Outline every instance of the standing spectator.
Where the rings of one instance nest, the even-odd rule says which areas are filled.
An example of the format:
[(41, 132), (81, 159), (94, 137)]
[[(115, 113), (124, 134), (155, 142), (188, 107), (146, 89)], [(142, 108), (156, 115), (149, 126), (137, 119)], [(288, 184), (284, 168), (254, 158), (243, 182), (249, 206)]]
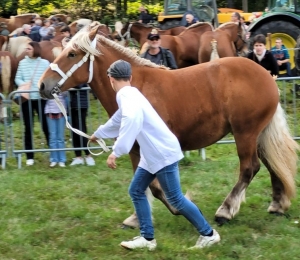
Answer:
[[(65, 120), (64, 116), (61, 112), (60, 108), (57, 105), (54, 99), (50, 100), (47, 100), (44, 113), (45, 112), (47, 120), (47, 123), (49, 131), (49, 149), (61, 149), (65, 148), (64, 132), (65, 130)], [(50, 167), (55, 167), (57, 164), (61, 167), (65, 167), (66, 157), (66, 151), (50, 151)], [(58, 96), (61, 102), (66, 110), (66, 100), (67, 92), (64, 92)]]
[(161, 44), (160, 35), (159, 35), (157, 30), (153, 29), (148, 35), (147, 40), (149, 46), (148, 50), (144, 53), (139, 56), (146, 59), (147, 59), (154, 63), (159, 65), (163, 65), (172, 69), (176, 69), (178, 68), (176, 64), (176, 62), (172, 53), (169, 49), (166, 49), (160, 46)]
[(41, 41), (41, 37), (39, 33), (40, 28), (41, 30), (42, 20), (38, 19), (37, 18), (34, 22), (34, 24), (31, 28), (30, 37), (33, 41), (39, 42)]
[(60, 31), (61, 35), (62, 35), (67, 38), (71, 39), (72, 35), (71, 36), (71, 31), (69, 26), (62, 26), (64, 27), (60, 28)]
[(187, 14), (186, 15), (186, 25), (184, 26), (189, 27), (191, 25), (196, 23), (200, 21), (195, 17), (194, 16), (194, 15), (189, 13)]
[(233, 12), (231, 16), (231, 22), (233, 22), (239, 24), (241, 20), (241, 16), (240, 13), (236, 12)]
[(248, 27), (249, 27), (246, 23), (245, 25), (245, 20), (244, 16), (241, 16), (241, 21), (240, 19), (241, 26), (245, 34), (245, 36), (247, 41), (250, 37), (250, 32), (248, 32)]
[(7, 28), (7, 26), (5, 22), (1, 22), (0, 25), (0, 35), (4, 36), (8, 36), (10, 33)]
[(276, 38), (274, 47), (272, 47), (271, 51), (276, 60), (279, 67), (279, 71), (286, 70), (287, 73), (286, 73), (288, 77), (291, 77), (292, 75), (291, 71), (290, 58), (288, 51), (284, 45), (281, 38)]
[(62, 22), (61, 18), (57, 17), (56, 20), (57, 18), (57, 22), (56, 27), (60, 27), (67, 26), (67, 24), (63, 22)]
[(42, 41), (49, 41), (54, 38), (55, 30), (55, 28), (51, 27), (50, 26), (48, 32), (46, 36), (42, 37)]
[(253, 44), (254, 48), (253, 52), (250, 52), (247, 57), (260, 65), (270, 72), (271, 76), (278, 76), (279, 72), (279, 68), (278, 67), (277, 62), (272, 53), (267, 50), (266, 49), (266, 39), (264, 35), (263, 34), (259, 34), (254, 37), (254, 39)]
[(98, 128), (91, 137), (91, 141), (95, 141), (99, 138), (117, 138), (112, 152), (107, 159), (107, 166), (112, 169), (116, 169), (116, 160), (123, 155), (129, 153), (135, 141), (137, 141), (140, 147), (141, 158), (129, 188), (129, 193), (135, 208), (140, 225), (140, 235), (132, 240), (121, 242), (121, 246), (128, 249), (137, 249), (146, 248), (154, 251), (157, 245), (154, 235), (154, 229), (151, 217), (151, 212), (145, 192), (152, 181), (156, 178), (160, 184), (169, 203), (183, 215), (195, 228), (200, 235), (195, 245), (192, 249), (201, 249), (217, 243), (221, 240), (220, 236), (216, 230), (211, 227), (202, 214), (201, 210), (191, 201), (186, 198), (182, 193), (180, 183), (180, 177), (178, 163), (183, 157), (180, 145), (178, 140), (154, 109), (150, 103), (141, 92), (130, 84), (132, 78), (131, 67), (129, 63), (123, 60), (119, 60), (111, 64), (107, 72), (111, 85), (116, 94), (116, 100), (119, 108), (111, 118), (103, 125)]
[(138, 19), (138, 22), (141, 23), (146, 24), (150, 23), (153, 18), (147, 11), (145, 8), (146, 7), (140, 6), (139, 10), (140, 12)]
[[(24, 59), (20, 61), (17, 71), (16, 75), (15, 80), (16, 85), (19, 86), (24, 83), (29, 82), (32, 78), (31, 85), (31, 90), (39, 91), (38, 82), (40, 78), (44, 72), (50, 65), (49, 61), (41, 58), (41, 49), (39, 43), (35, 42), (29, 42), (26, 49), (26, 55)], [(46, 102), (46, 100), (40, 98), (39, 92), (32, 92), (29, 96), (30, 100), (23, 102), (21, 106), (22, 110), (23, 119), (25, 130), (24, 137), (25, 135), (25, 150), (32, 150), (33, 146), (32, 141), (34, 114), (34, 109), (38, 115), (39, 119), (42, 124), (42, 128), (48, 145), (49, 143), (49, 134), (46, 117), (44, 113)], [(34, 152), (29, 152), (26, 154), (27, 158), (26, 165), (30, 166), (34, 164)], [(39, 104), (40, 103), (41, 107), (39, 110)]]
[(31, 26), (28, 24), (24, 24), (22, 27), (23, 31), (21, 32), (19, 36), (26, 36), (30, 37), (31, 30)]
[(52, 28), (53, 27), (57, 27), (58, 22), (56, 17), (52, 17), (50, 20)]
[(43, 21), (43, 23), (44, 25), (40, 28), (39, 33), (41, 37), (41, 38), (46, 37), (50, 29), (50, 25), (51, 25), (50, 21), (47, 19)]
[[(86, 120), (88, 110), (89, 100), (89, 90), (82, 90), (82, 88), (88, 87), (87, 84), (82, 84), (74, 88), (80, 91), (70, 91), (70, 105), (71, 119), (72, 127), (80, 130), (85, 133), (87, 133), (87, 129)], [(84, 165), (84, 159), (82, 156), (82, 152), (86, 154), (85, 161), (88, 166), (92, 166), (95, 165), (95, 161), (87, 149), (80, 150), (75, 150), (75, 156), (77, 157), (72, 160), (71, 166), (78, 165)], [(87, 139), (73, 132), (72, 133), (72, 140), (74, 148), (87, 147)]]

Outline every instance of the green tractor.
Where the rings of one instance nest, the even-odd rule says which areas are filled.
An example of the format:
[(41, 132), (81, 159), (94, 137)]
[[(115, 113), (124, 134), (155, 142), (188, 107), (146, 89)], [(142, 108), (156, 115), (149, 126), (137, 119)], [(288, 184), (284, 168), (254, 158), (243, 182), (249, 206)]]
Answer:
[(296, 49), (300, 47), (300, 38), (298, 41), (298, 37), (300, 34), (300, 0), (269, 0), (269, 11), (266, 12), (259, 18), (252, 23), (250, 25), (248, 29), (251, 33), (251, 39), (258, 34), (262, 34), (266, 35), (271, 32), (270, 42), (267, 43), (268, 47), (275, 46), (275, 42), (276, 38), (281, 38), (285, 46), (288, 50), (290, 55), (291, 69), (294, 74), (300, 74), (300, 53), (298, 49)]

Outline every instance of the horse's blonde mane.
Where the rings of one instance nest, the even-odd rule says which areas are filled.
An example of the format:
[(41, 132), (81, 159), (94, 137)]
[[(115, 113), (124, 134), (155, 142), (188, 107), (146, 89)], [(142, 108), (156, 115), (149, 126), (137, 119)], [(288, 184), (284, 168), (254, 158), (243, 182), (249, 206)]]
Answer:
[(209, 25), (212, 29), (213, 31), (214, 29), (214, 28), (212, 24), (208, 22), (198, 22), (194, 24), (193, 24), (186, 28), (183, 32), (191, 29), (194, 28), (201, 26), (205, 24)]
[(81, 24), (85, 26), (86, 25), (88, 25), (92, 23), (93, 21), (91, 19), (87, 19), (84, 18), (80, 19), (79, 19), (73, 22), (72, 25), (73, 23), (80, 24)]
[(2, 78), (2, 84), (3, 90), (2, 90), (5, 94), (9, 93), (10, 82), (11, 74), (11, 60), (9, 56), (1, 56), (2, 70), (1, 74)]
[(238, 25), (237, 23), (233, 22), (225, 22), (227, 23), (222, 23), (224, 24), (219, 25), (219, 27), (214, 30), (216, 30), (221, 29), (226, 26), (229, 25), (233, 24)]
[[(123, 54), (138, 65), (151, 67), (155, 68), (159, 68), (168, 69), (167, 67), (153, 63), (151, 61), (141, 58), (135, 54), (130, 50), (118, 44), (113, 41), (108, 39), (101, 35), (96, 35), (97, 39), (98, 42), (103, 43), (116, 50), (117, 51), (121, 52)], [(84, 32), (79, 31), (78, 33), (74, 35), (74, 36), (67, 45), (67, 47), (69, 47), (73, 49), (77, 49), (78, 48), (85, 52), (91, 53), (93, 55), (98, 56), (102, 54), (100, 51), (92, 47), (91, 46), (91, 41), (89, 36), (89, 32), (83, 31)]]

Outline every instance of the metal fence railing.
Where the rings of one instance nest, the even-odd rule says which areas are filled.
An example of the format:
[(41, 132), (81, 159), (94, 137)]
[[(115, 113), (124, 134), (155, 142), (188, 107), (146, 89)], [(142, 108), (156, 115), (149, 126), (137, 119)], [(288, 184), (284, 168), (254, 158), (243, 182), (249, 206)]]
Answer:
[[(13, 91), (6, 97), (0, 93), (1, 102), (0, 109), (0, 153), (1, 165), (3, 169), (6, 167), (7, 158), (13, 157), (17, 159), (17, 164), (18, 168), (22, 168), (22, 155), (30, 152), (39, 153), (48, 153), (52, 151), (58, 151), (63, 150), (67, 152), (87, 149), (83, 145), (83, 137), (81, 137), (81, 148), (74, 148), (71, 141), (72, 137), (71, 130), (65, 129), (65, 148), (59, 149), (49, 149), (41, 124), (41, 118), (38, 118), (30, 105), (32, 100), (28, 100), (29, 106), (30, 122), (32, 130), (32, 150), (26, 150), (24, 146), (25, 139), (24, 132), (24, 124), (22, 107), (14, 103), (14, 98), (22, 92), (18, 91)], [(300, 77), (293, 77), (291, 78), (278, 78), (277, 83), (281, 93), (280, 97), (280, 101), (284, 110), (285, 110), (293, 137), (296, 141), (300, 139), (300, 127), (299, 123), (300, 111)], [(70, 114), (70, 93), (77, 93), (77, 106), (80, 111), (81, 102), (78, 93), (81, 91), (86, 91), (88, 98), (88, 107), (86, 121), (88, 133), (94, 132), (100, 124), (107, 121), (107, 115), (100, 103), (94, 96), (89, 88), (73, 89), (68, 91), (67, 98), (67, 110)], [(230, 144), (235, 143), (233, 135), (229, 135), (216, 143), (219, 144)], [(38, 99), (38, 106), (39, 114), (43, 114), (41, 103), (41, 99)], [(204, 160), (206, 159), (205, 148), (198, 151)], [(89, 149), (95, 150), (100, 148), (97, 144)], [(113, 140), (107, 141), (108, 146), (113, 143)], [(69, 116), (69, 121), (72, 126), (72, 117)], [(32, 93), (37, 91), (23, 91)]]

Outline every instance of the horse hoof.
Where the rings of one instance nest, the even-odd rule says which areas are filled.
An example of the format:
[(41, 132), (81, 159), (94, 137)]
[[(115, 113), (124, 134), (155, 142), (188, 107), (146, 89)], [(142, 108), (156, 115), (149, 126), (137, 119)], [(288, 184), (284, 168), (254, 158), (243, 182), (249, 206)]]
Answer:
[(130, 226), (123, 224), (122, 223), (121, 228), (125, 230), (128, 229), (135, 229), (135, 227)]
[(268, 212), (271, 214), (277, 216), (283, 216), (287, 218), (290, 218), (290, 214), (286, 213), (276, 212)]
[(228, 219), (224, 217), (220, 217), (216, 216), (215, 219), (216, 223), (217, 221), (218, 226), (221, 226), (229, 222), (229, 219)]

